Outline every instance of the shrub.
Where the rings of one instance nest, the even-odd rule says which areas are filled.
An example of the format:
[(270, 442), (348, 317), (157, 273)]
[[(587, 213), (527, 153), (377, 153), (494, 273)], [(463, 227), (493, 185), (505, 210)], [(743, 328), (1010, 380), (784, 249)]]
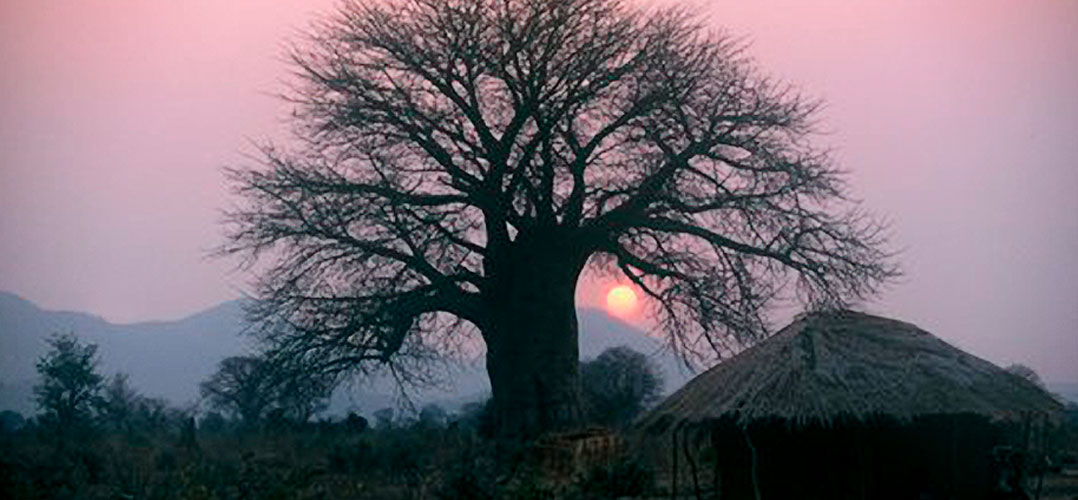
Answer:
[(586, 497), (595, 498), (605, 498), (634, 497), (642, 495), (651, 488), (654, 481), (654, 475), (652, 471), (635, 460), (629, 459), (620, 460), (609, 466), (597, 467), (593, 469), (580, 484), (580, 488)]

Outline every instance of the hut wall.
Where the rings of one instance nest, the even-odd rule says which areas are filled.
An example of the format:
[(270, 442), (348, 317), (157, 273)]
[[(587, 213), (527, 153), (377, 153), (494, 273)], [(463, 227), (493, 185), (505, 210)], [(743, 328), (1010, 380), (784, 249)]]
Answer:
[[(685, 432), (699, 472), (698, 481), (705, 498), (715, 498), (716, 486), (721, 499), (754, 499), (751, 444), (756, 456), (756, 481), (762, 499), (907, 499), (912, 498), (947, 499), (980, 499), (991, 495), (997, 473), (992, 458), (992, 447), (1004, 443), (1002, 428), (977, 415), (924, 416), (906, 424), (883, 417), (869, 422), (840, 422), (829, 425), (793, 426), (782, 420), (756, 422), (745, 431), (731, 421), (714, 423), (709, 433)], [(687, 458), (681, 449), (678, 490), (692, 498), (696, 486), (689, 475)], [(666, 489), (672, 485), (670, 470), (656, 470)], [(670, 467), (670, 460), (652, 462), (659, 467)], [(657, 452), (652, 455), (660, 458), (665, 453)], [(713, 473), (719, 471), (718, 482)]]

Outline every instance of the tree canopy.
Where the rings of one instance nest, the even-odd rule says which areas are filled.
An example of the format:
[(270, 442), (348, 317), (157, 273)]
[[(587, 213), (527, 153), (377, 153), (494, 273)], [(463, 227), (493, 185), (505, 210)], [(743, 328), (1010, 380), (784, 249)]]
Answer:
[(670, 345), (685, 356), (730, 352), (766, 334), (765, 308), (787, 290), (815, 307), (833, 307), (869, 296), (897, 272), (884, 248), (884, 227), (849, 199), (844, 177), (829, 152), (815, 144), (818, 102), (759, 72), (737, 39), (708, 29), (682, 9), (640, 11), (619, 0), (392, 0), (385, 2), (346, 2), (293, 47), (295, 146), (264, 146), (261, 163), (229, 171), (240, 202), (228, 215), (229, 237), (221, 253), (244, 256), (249, 265), (262, 261), (254, 314), (266, 323), (266, 338), (280, 357), (322, 372), (361, 372), (384, 365), (405, 377), (418, 374), (478, 331), (485, 344), (497, 402), (500, 387), (534, 384), (535, 375), (518, 376), (529, 356), (521, 345), (570, 345), (572, 350), (540, 349), (537, 358), (562, 360), (548, 373), (573, 372), (573, 376), (544, 384), (572, 386), (577, 368), (573, 290), (584, 269), (629, 280), (647, 295), (646, 306)]
[(582, 363), (581, 370), (581, 382), (589, 420), (606, 425), (624, 426), (629, 423), (644, 410), (657, 402), (662, 394), (663, 384), (662, 374), (646, 354), (634, 350), (626, 346), (619, 346), (606, 350), (593, 360)]
[(240, 419), (247, 425), (253, 425), (263, 418), (270, 409), (274, 398), (274, 386), (270, 371), (271, 367), (262, 359), (254, 356), (232, 356), (221, 361), (217, 371), (208, 379), (200, 384), (200, 392), (211, 407), (227, 412)]
[(200, 384), (200, 392), (212, 408), (227, 412), (240, 419), (245, 425), (253, 425), (271, 414), (275, 417), (301, 423), (307, 422), (312, 416), (326, 408), (333, 384), (330, 378), (281, 370), (265, 358), (254, 356), (232, 356), (221, 361), (217, 370), (211, 377)]
[(93, 408), (104, 379), (97, 371), (98, 360), (96, 344), (83, 344), (73, 333), (52, 335), (47, 341), (52, 349), (37, 361), (36, 366), (40, 379), (34, 387), (34, 394), (36, 402), (46, 418), (58, 425), (60, 430), (65, 431), (77, 424), (88, 424), (93, 416)]

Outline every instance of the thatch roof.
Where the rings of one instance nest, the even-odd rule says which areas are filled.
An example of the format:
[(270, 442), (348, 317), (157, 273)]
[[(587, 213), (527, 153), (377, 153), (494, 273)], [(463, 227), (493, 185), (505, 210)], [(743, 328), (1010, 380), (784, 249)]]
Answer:
[(923, 415), (971, 413), (997, 418), (1018, 418), (1031, 412), (1053, 414), (1063, 409), (1060, 403), (1039, 387), (988, 362), (956, 348), (911, 324), (852, 311), (805, 314), (770, 338), (697, 376), (638, 422), (638, 429), (660, 432), (674, 424), (692, 424), (732, 417), (741, 422), (770, 418), (784, 419), (798, 423), (830, 423), (838, 419), (886, 416), (905, 421)]

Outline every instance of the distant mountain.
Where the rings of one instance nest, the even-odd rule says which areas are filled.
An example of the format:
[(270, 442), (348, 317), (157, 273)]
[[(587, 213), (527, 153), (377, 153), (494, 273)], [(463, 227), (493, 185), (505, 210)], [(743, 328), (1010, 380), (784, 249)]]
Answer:
[[(98, 344), (102, 373), (128, 372), (132, 385), (147, 396), (162, 397), (181, 407), (198, 400), (198, 383), (211, 375), (222, 358), (255, 351), (254, 341), (242, 334), (245, 328), (241, 301), (229, 301), (179, 320), (113, 324), (97, 316), (83, 313), (45, 310), (14, 294), (0, 292), (0, 409), (13, 409), (29, 415), (34, 412), (31, 396), (36, 377), (34, 362), (47, 351), (46, 337), (55, 332), (73, 332), (83, 340)], [(662, 343), (638, 329), (610, 317), (604, 311), (582, 308), (578, 313), (580, 324), (580, 351), (582, 359), (594, 358), (607, 348), (624, 345), (651, 355), (666, 377), (666, 392), (672, 392), (690, 378), (672, 354), (661, 351)], [(450, 408), (482, 398), (490, 389), (482, 361), (457, 368), (448, 387), (413, 391), (410, 395), (414, 403), (438, 402)], [(335, 395), (330, 411), (336, 413), (352, 410), (366, 413), (396, 403), (395, 387), (391, 381), (383, 378), (345, 386)]]
[(665, 382), (664, 393), (672, 393), (696, 375), (687, 371), (683, 363), (672, 353), (665, 349), (662, 341), (648, 335), (641, 330), (611, 317), (605, 311), (589, 308), (578, 309), (578, 317), (580, 332), (580, 355), (583, 360), (595, 358), (608, 348), (623, 345), (649, 355), (663, 373)]
[(239, 335), (243, 328), (243, 316), (240, 301), (227, 302), (180, 320), (117, 324), (110, 323), (97, 316), (83, 313), (45, 310), (13, 294), (0, 292), (0, 382), (0, 408), (11, 408), (25, 413), (33, 409), (29, 397), (36, 378), (35, 361), (49, 349), (45, 341), (50, 334), (73, 332), (81, 339), (98, 345), (102, 372), (108, 374), (122, 371), (129, 374), (131, 382), (141, 392), (149, 396), (162, 397), (180, 406), (197, 400), (197, 384), (213, 372), (218, 362), (225, 357), (254, 350), (252, 341)]

